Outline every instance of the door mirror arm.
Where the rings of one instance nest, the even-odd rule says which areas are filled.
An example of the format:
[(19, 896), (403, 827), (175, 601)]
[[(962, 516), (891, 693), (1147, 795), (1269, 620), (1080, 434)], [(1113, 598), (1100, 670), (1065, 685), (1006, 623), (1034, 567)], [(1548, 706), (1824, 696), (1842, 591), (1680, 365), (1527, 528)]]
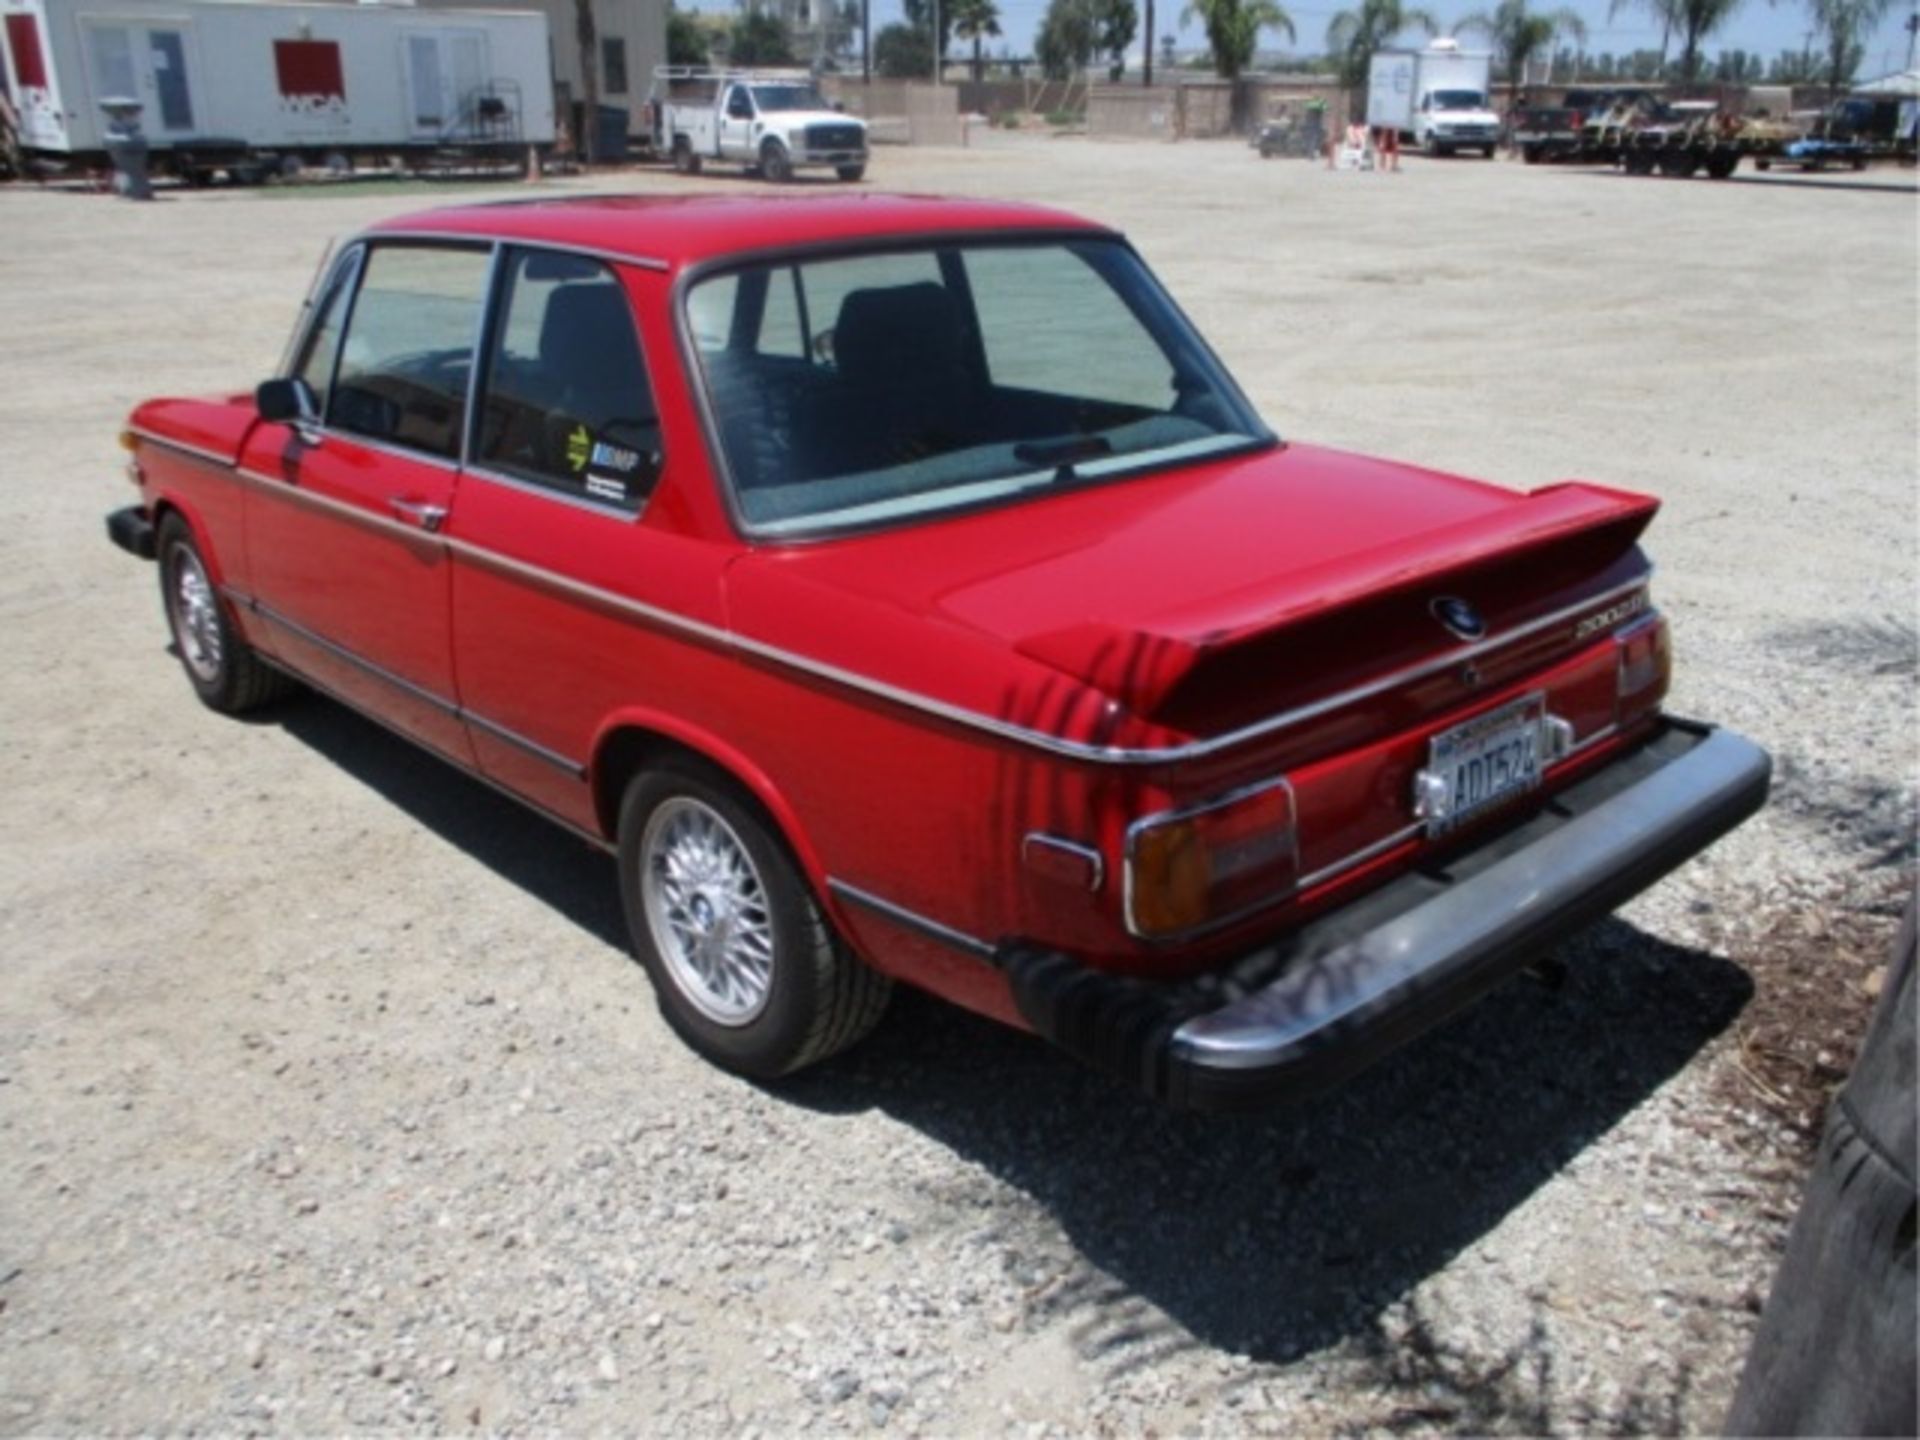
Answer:
[(301, 377), (272, 379), (261, 383), (255, 391), (256, 408), (262, 420), (291, 425), (304, 443), (310, 446), (318, 446), (322, 439), (318, 403), (309, 385)]

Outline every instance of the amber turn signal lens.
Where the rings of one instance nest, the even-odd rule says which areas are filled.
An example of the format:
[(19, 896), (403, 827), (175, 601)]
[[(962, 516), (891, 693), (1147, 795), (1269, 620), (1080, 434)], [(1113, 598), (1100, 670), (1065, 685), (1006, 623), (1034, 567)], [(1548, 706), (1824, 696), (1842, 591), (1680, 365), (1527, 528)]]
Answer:
[(136, 453), (138, 446), (138, 437), (131, 429), (123, 429), (119, 434), (118, 439), (120, 447), (129, 453)]
[(1671, 668), (1669, 630), (1664, 618), (1655, 617), (1652, 621), (1635, 627), (1617, 637), (1619, 653), (1618, 670), (1618, 693), (1622, 699), (1656, 701), (1666, 692)]
[(1297, 877), (1297, 849), (1292, 791), (1285, 781), (1276, 781), (1235, 793), (1206, 806), (1137, 824), (1128, 841), (1128, 919), (1135, 934), (1163, 938), (1188, 932), (1248, 911), (1288, 891)]

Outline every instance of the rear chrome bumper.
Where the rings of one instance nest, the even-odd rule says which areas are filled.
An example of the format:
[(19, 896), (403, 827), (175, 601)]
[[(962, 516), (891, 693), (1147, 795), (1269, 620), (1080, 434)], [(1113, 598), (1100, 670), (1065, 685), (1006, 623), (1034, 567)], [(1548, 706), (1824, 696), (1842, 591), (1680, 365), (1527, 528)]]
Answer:
[(1100, 1068), (1111, 1070), (1173, 1104), (1206, 1111), (1262, 1108), (1326, 1088), (1451, 1015), (1563, 937), (1601, 918), (1754, 813), (1766, 800), (1772, 765), (1766, 752), (1734, 733), (1669, 719), (1650, 739), (1552, 797), (1538, 813), (1507, 830), (1405, 875), (1263, 948), (1198, 987), (1159, 986), (1098, 973), (1063, 955), (1011, 945), (1001, 951), (1020, 1010), (1037, 1032)]

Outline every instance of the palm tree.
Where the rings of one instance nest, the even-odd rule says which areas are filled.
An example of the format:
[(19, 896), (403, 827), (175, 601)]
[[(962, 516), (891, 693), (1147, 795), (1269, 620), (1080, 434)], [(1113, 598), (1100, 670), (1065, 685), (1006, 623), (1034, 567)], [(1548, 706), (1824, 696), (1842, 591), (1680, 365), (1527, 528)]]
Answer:
[(1641, 8), (1660, 20), (1668, 31), (1678, 29), (1682, 37), (1681, 78), (1686, 85), (1692, 86), (1698, 79), (1702, 46), (1707, 37), (1726, 23), (1740, 4), (1742, 0), (1611, 0), (1608, 19), (1614, 18), (1622, 9)]
[(995, 0), (950, 0), (949, 10), (954, 35), (972, 42), (972, 78), (977, 85), (983, 78), (983, 41), (989, 37), (999, 37), (1002, 33), (999, 21), (999, 12)]
[(1485, 34), (1493, 44), (1499, 69), (1506, 75), (1510, 96), (1517, 97), (1525, 80), (1526, 67), (1534, 55), (1552, 46), (1563, 34), (1584, 45), (1587, 34), (1585, 23), (1576, 11), (1564, 8), (1538, 14), (1529, 11), (1525, 0), (1501, 0), (1495, 10), (1467, 15), (1454, 25), (1455, 35), (1473, 29)]
[(1217, 75), (1233, 80), (1252, 62), (1260, 31), (1268, 29), (1284, 31), (1290, 41), (1296, 37), (1295, 26), (1289, 14), (1272, 0), (1191, 0), (1182, 14), (1182, 25), (1199, 19), (1207, 36)]
[(1851, 79), (1858, 62), (1861, 37), (1871, 31), (1892, 7), (1892, 0), (1810, 0), (1811, 16), (1824, 35), (1827, 52), (1827, 85), (1836, 93)]
[(1402, 5), (1401, 0), (1362, 0), (1358, 9), (1338, 12), (1330, 23), (1327, 32), (1327, 47), (1338, 62), (1340, 82), (1349, 90), (1366, 86), (1371, 57), (1407, 29), (1419, 29), (1430, 37), (1438, 32), (1438, 24), (1427, 10)]
[(577, 153), (589, 164), (598, 159), (599, 53), (597, 29), (591, 0), (575, 0), (575, 32), (582, 74), (582, 134), (575, 137)]

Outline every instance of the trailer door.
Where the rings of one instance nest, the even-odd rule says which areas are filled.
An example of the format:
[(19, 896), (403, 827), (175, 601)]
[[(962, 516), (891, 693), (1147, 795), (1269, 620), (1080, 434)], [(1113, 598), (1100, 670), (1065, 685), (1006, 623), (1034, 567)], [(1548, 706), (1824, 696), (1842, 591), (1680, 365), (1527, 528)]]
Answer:
[(474, 135), (478, 100), (489, 88), (485, 32), (476, 30), (414, 30), (404, 36), (411, 134), (419, 139), (450, 139)]
[(149, 25), (88, 19), (85, 28), (94, 104), (113, 98), (131, 98), (143, 103), (142, 125), (149, 133), (177, 137), (195, 129), (188, 35), (183, 25)]

